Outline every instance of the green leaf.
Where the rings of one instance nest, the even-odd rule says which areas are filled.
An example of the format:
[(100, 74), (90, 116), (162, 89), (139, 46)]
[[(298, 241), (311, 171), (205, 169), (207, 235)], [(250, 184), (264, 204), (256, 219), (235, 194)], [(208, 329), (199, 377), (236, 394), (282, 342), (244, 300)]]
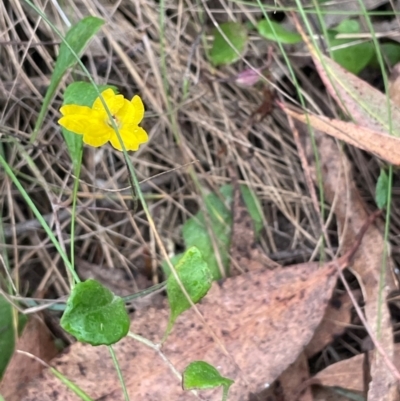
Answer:
[(0, 296), (0, 358), (0, 378), (1, 378), (14, 351), (15, 333), (13, 322), (12, 308), (8, 301), (1, 295)]
[(383, 209), (387, 204), (388, 198), (388, 190), (389, 182), (388, 177), (384, 169), (381, 169), (379, 178), (378, 179), (376, 186), (375, 197), (376, 203), (379, 209)]
[(219, 25), (220, 30), (221, 30), (231, 43), (230, 45), (216, 28), (214, 31), (214, 41), (209, 55), (212, 62), (215, 66), (225, 64), (230, 64), (238, 60), (245, 49), (248, 39), (246, 27), (240, 23), (234, 22), (228, 22)]
[[(204, 260), (200, 251), (196, 247), (192, 247), (186, 251), (176, 266), (177, 274), (190, 297), (195, 304), (203, 298), (211, 287), (212, 280), (212, 276), (207, 264)], [(166, 287), (171, 313), (167, 331), (167, 334), (172, 327), (177, 317), (191, 306), (188, 299), (182, 291), (179, 284), (172, 273), (168, 278)]]
[(357, 33), (361, 30), (358, 21), (348, 20), (344, 20), (333, 30), (328, 30), (328, 39), (329, 45), (332, 50), (332, 56), (335, 61), (350, 72), (357, 74), (363, 70), (371, 61), (374, 55), (374, 48), (372, 43), (368, 42), (353, 44), (358, 39), (336, 39), (335, 36), (339, 33), (346, 34), (352, 34)]
[(253, 191), (249, 190), (251, 189), (245, 185), (241, 185), (240, 188), (243, 197), (244, 203), (245, 203), (251, 218), (252, 218), (255, 230), (255, 236), (258, 237), (264, 225), (263, 218), (262, 208), (258, 198), (256, 196)]
[[(380, 49), (385, 61), (387, 61), (389, 65), (391, 67), (400, 62), (400, 44), (391, 42), (386, 42), (388, 43), (384, 43), (380, 44)], [(374, 50), (374, 55), (370, 63), (371, 66), (376, 68), (380, 67), (377, 56), (375, 51)]]
[[(13, 316), (12, 307), (8, 301), (0, 294), (0, 380), (6, 369), (8, 363), (14, 351), (16, 333), (15, 332), (15, 326), (13, 320)], [(18, 317), (18, 334), (21, 332), (26, 322), (27, 316), (19, 314)]]
[(224, 387), (224, 399), (226, 399), (229, 388), (234, 382), (233, 380), (221, 376), (217, 369), (211, 365), (203, 361), (194, 361), (188, 365), (183, 374), (183, 387), (185, 390), (198, 389), (210, 389), (222, 386)]
[[(216, 194), (210, 194), (205, 198), (205, 202), (208, 214), (209, 221), (220, 255), (222, 264), (227, 274), (229, 265), (229, 250), (231, 241), (232, 221), (232, 217), (231, 206), (233, 194), (233, 186), (229, 184), (221, 187), (220, 191), (223, 200)], [(203, 212), (198, 212), (195, 216), (187, 220), (182, 229), (183, 237), (186, 249), (195, 246), (199, 249), (211, 272), (214, 280), (221, 279), (221, 274), (214, 250), (212, 238), (210, 237), (205, 218)], [(246, 185), (241, 185), (240, 188), (246, 205), (254, 224), (256, 237), (263, 227), (263, 218), (261, 205), (253, 192)], [(164, 261), (162, 265), (163, 270), (168, 278), (170, 272), (167, 265)], [(175, 266), (182, 254), (172, 257), (172, 264)]]
[(295, 32), (288, 31), (280, 24), (276, 22), (269, 20), (265, 19), (260, 21), (257, 25), (258, 32), (261, 36), (265, 38), (276, 42), (280, 42), (284, 44), (294, 44), (298, 43), (302, 41), (301, 35)]
[(350, 34), (353, 33), (359, 33), (360, 31), (360, 25), (358, 21), (349, 19), (348, 19), (341, 21), (339, 25), (338, 25), (333, 29), (338, 33)]
[[(77, 61), (75, 56), (63, 41), (62, 42), (57, 60), (55, 65), (50, 84), (47, 91), (32, 135), (31, 142), (35, 140), (38, 132), (43, 121), (47, 110), (49, 109), (49, 105), (62, 78), (67, 70), (74, 65)], [(65, 39), (74, 52), (78, 55), (82, 53), (89, 41), (98, 31), (105, 21), (96, 17), (86, 17), (70, 28), (65, 37)]]
[[(176, 266), (182, 257), (183, 257), (184, 253), (179, 253), (170, 258), (170, 261), (172, 265), (176, 268)], [(162, 269), (166, 277), (170, 277), (169, 276), (171, 273), (171, 271), (168, 265), (165, 260), (162, 263)]]
[[(221, 260), (223, 266), (227, 269), (229, 265), (229, 251), (232, 220), (231, 210), (227, 208), (222, 200), (215, 194), (209, 194), (205, 199), (209, 222), (218, 248)], [(221, 278), (221, 274), (215, 254), (213, 245), (213, 241), (209, 234), (207, 227), (206, 220), (203, 212), (198, 212), (194, 217), (187, 220), (182, 229), (182, 233), (186, 248), (194, 246), (198, 248), (212, 273), (213, 279), (217, 280)], [(232, 189), (222, 187), (220, 191), (227, 201), (228, 207), (232, 199)], [(229, 194), (230, 199), (227, 198)]]
[(79, 341), (88, 343), (92, 345), (110, 345), (115, 343), (125, 336), (129, 330), (130, 320), (125, 308), (123, 300), (119, 297), (115, 295), (108, 289), (95, 280), (87, 280), (87, 281), (79, 283), (73, 288), (67, 303), (66, 308), (61, 320), (61, 326), (68, 332), (76, 337)]
[[(71, 84), (67, 87), (64, 93), (64, 98), (63, 105), (67, 105), (72, 104), (91, 107), (98, 96), (98, 94), (94, 86), (87, 82), (78, 81)], [(83, 144), (82, 135), (78, 135), (62, 127), (62, 132), (74, 166), (75, 173), (81, 164), (83, 149)], [(101, 92), (111, 87), (116, 93), (116, 89), (114, 86), (106, 85), (100, 85), (96, 88)]]
[[(87, 82), (80, 81), (69, 84), (64, 93), (64, 98), (63, 105), (74, 104), (82, 106), (86, 106), (91, 107), (98, 96), (98, 93), (92, 84)], [(100, 92), (110, 88), (114, 90), (115, 93), (117, 93), (117, 87), (110, 85), (98, 85), (96, 89)]]

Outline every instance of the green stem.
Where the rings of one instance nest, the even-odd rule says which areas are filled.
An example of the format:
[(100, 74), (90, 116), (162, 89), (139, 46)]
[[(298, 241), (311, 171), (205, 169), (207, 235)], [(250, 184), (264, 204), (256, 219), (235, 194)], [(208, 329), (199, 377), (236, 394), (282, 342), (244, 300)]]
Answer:
[[(75, 237), (76, 210), (77, 206), (77, 194), (79, 187), (79, 179), (81, 168), (81, 162), (79, 165), (75, 166), (74, 171), (75, 177), (74, 179), (73, 198), (71, 217), (71, 222), (70, 245), (70, 258), (71, 264), (75, 272), (75, 255), (74, 251)], [(82, 155), (82, 148), (81, 153)], [(81, 161), (81, 156), (80, 159)]]
[(2, 155), (0, 155), (0, 165), (2, 165), (6, 173), (11, 179), (34, 214), (37, 219), (40, 223), (54, 245), (74, 279), (77, 283), (81, 281), (80, 280), (77, 274), (74, 270), (66, 254), (55, 237), (52, 231), (39, 211), (27, 193)]
[(120, 383), (123, 390), (124, 396), (125, 401), (130, 401), (130, 400), (125, 383), (120, 367), (114, 350), (111, 345), (107, 347), (108, 348), (112, 358), (115, 368), (117, 372)]
[(55, 376), (63, 383), (80, 398), (84, 401), (94, 401), (94, 400), (75, 384), (68, 379), (58, 371), (50, 366), (50, 369), (51, 373)]

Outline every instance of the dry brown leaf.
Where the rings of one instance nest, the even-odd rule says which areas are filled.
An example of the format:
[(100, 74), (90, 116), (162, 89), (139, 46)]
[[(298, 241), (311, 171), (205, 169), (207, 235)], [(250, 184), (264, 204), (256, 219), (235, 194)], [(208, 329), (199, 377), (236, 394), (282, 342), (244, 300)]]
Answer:
[(354, 122), (361, 125), (366, 128), (386, 134), (390, 133), (390, 127), (392, 127), (394, 133), (400, 134), (400, 108), (396, 106), (393, 102), (389, 102), (391, 108), (389, 115), (387, 97), (381, 92), (364, 81), (346, 70), (331, 59), (321, 54), (323, 66), (316, 51), (309, 48), (319, 74), (326, 87), (330, 94), (336, 101), (346, 114), (350, 115)]
[[(364, 354), (360, 354), (348, 359), (332, 364), (314, 376), (314, 377), (321, 385), (333, 387), (333, 386), (337, 386), (354, 391), (363, 392), (363, 368)], [(394, 353), (395, 356), (394, 361), (397, 368), (400, 369), (400, 344), (395, 344)], [(371, 357), (372, 353), (370, 353)]]
[[(351, 316), (351, 310), (353, 306), (352, 302), (348, 294), (344, 293), (339, 297), (333, 297), (330, 302), (327, 308), (323, 319), (320, 325), (316, 331), (312, 339), (304, 351), (309, 359), (314, 355), (319, 352), (332, 342), (335, 338), (344, 333), (346, 327), (350, 324)], [(356, 299), (361, 295), (360, 291), (354, 291), (353, 293)]]
[[(0, 394), (8, 401), (20, 401), (25, 389), (25, 385), (42, 371), (43, 365), (37, 361), (19, 353), (15, 352), (12, 357), (9, 363), (6, 371), (0, 385)], [(55, 346), (52, 336), (48, 329), (39, 316), (31, 316), (25, 327), (21, 336), (18, 340), (15, 349), (29, 352), (45, 362), (48, 362), (57, 355), (58, 351)]]
[(308, 401), (313, 401), (312, 393), (311, 392), (311, 388), (308, 386), (304, 388), (304, 384), (309, 378), (309, 372), (308, 361), (306, 356), (304, 352), (302, 352), (294, 363), (281, 375), (279, 380), (282, 389), (283, 399), (285, 400)]
[(323, 116), (309, 114), (307, 115), (297, 113), (285, 107), (284, 111), (296, 120), (306, 124), (308, 123), (315, 129), (323, 132), (337, 139), (342, 140), (347, 143), (354, 146), (369, 152), (394, 165), (400, 165), (400, 138), (388, 135), (356, 124), (335, 119), (331, 119)]
[[(187, 311), (178, 320), (162, 351), (171, 363), (181, 372), (192, 360), (204, 360), (216, 366), (222, 374), (235, 380), (230, 393), (230, 401), (246, 400), (250, 393), (257, 393), (275, 380), (296, 358), (309, 341), (322, 318), (336, 280), (336, 268), (331, 264), (322, 267), (317, 263), (295, 265), (282, 269), (253, 272), (227, 279), (220, 283), (214, 283), (210, 291), (198, 307), (212, 329), (221, 341), (229, 356), (225, 355), (192, 311)], [(194, 399), (191, 394), (183, 391), (179, 381), (155, 351), (130, 339), (124, 339), (115, 346), (130, 395), (136, 399), (154, 400), (167, 399), (176, 401)], [(114, 401), (123, 399), (115, 371), (106, 348), (77, 344), (70, 347), (69, 351), (54, 361), (53, 365), (95, 399), (102, 397), (103, 401)], [(146, 311), (138, 311), (132, 323), (132, 331), (156, 342), (160, 341), (167, 324), (168, 312), (166, 308), (159, 310), (151, 308)], [(30, 385), (25, 401), (41, 400), (54, 400), (54, 391), (65, 401), (77, 400), (51, 373), (45, 372), (44, 376)], [(221, 394), (217, 390), (208, 400), (220, 400)]]

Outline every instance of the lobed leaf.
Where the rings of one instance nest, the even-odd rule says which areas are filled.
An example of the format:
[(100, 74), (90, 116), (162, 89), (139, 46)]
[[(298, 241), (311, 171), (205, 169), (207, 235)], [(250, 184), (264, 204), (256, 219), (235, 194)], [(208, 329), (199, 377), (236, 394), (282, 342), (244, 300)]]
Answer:
[(95, 280), (87, 280), (87, 281), (79, 283), (72, 289), (70, 296), (67, 302), (66, 308), (61, 320), (61, 326), (80, 341), (88, 343), (92, 345), (110, 345), (115, 343), (128, 334), (130, 324), (130, 320), (123, 301), (121, 298), (115, 295), (108, 289)]

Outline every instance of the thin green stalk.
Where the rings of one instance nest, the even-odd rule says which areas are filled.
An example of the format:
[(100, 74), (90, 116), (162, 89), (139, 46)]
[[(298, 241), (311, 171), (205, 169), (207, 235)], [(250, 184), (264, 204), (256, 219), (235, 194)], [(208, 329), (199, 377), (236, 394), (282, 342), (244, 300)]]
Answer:
[[(354, 17), (359, 17), (359, 11), (353, 11), (333, 9), (327, 10), (322, 10), (322, 15), (335, 15), (333, 16), (341, 15), (345, 16), (349, 18)], [(298, 8), (294, 6), (283, 6), (277, 7), (275, 2), (269, 2), (275, 4), (273, 5), (264, 4), (264, 8), (269, 12), (275, 12), (279, 11), (284, 12), (294, 12), (298, 11)], [(373, 10), (368, 13), (372, 16), (391, 16), (389, 17), (400, 15), (400, 12), (394, 11), (377, 11)], [(254, 7), (254, 1), (249, 1), (231, 0), (232, 3)], [(304, 14), (317, 14), (313, 8), (304, 9)], [(323, 5), (323, 1), (320, 0), (320, 4), (321, 2)]]
[(70, 247), (70, 256), (71, 264), (75, 271), (75, 251), (74, 253), (75, 245), (75, 226), (76, 220), (75, 215), (76, 217), (77, 199), (77, 194), (79, 187), (79, 180), (81, 169), (81, 163), (79, 163), (79, 164), (74, 170), (74, 174), (75, 176), (74, 181), (73, 194), (72, 213), (71, 211), (72, 216), (71, 220)]
[(78, 276), (74, 270), (66, 254), (61, 247), (47, 223), (35, 205), (26, 191), (23, 187), (2, 155), (0, 155), (0, 163), (3, 167), (5, 171), (19, 191), (41, 225), (59, 253), (65, 265), (68, 269), (76, 282), (81, 282)]
[(320, 4), (318, 0), (313, 0), (314, 7), (315, 7), (318, 18), (320, 25), (321, 29), (322, 29), (323, 36), (326, 40), (327, 48), (327, 50), (332, 59), (332, 53), (329, 44), (328, 35), (328, 31), (322, 14)]
[(55, 376), (63, 383), (80, 398), (84, 401), (95, 401), (79, 387), (54, 368), (50, 367), (50, 369), (51, 373)]
[(222, 401), (227, 401), (228, 398), (229, 386), (223, 385), (225, 386), (221, 386), (223, 387), (223, 392)]
[(119, 364), (114, 350), (112, 346), (110, 345), (108, 348), (112, 358), (114, 365), (115, 368), (123, 390), (124, 396), (125, 401), (130, 401), (129, 395), (127, 391), (126, 385), (123, 377), (121, 369)]

